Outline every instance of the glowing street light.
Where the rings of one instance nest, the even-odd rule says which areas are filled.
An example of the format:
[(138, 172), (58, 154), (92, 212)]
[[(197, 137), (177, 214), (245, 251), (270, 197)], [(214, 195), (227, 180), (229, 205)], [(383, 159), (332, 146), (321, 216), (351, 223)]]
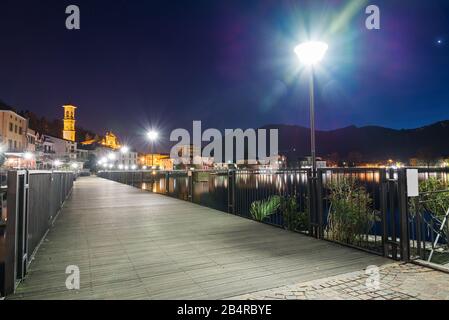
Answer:
[(315, 107), (314, 96), (314, 74), (313, 67), (321, 61), (322, 61), (328, 49), (328, 45), (326, 43), (317, 41), (312, 41), (310, 42), (306, 42), (299, 45), (294, 50), (298, 57), (301, 63), (310, 68), (310, 82), (309, 86), (310, 106), (310, 115), (311, 137), (311, 146), (312, 168), (312, 176), (315, 177), (316, 173), (316, 154), (315, 131), (315, 118), (314, 111)]
[(152, 130), (147, 133), (147, 135), (148, 139), (153, 142), (157, 140), (159, 135), (157, 131)]
[(116, 155), (113, 153), (109, 153), (107, 157), (108, 159), (112, 161), (116, 160)]
[(57, 159), (58, 160), (54, 160), (53, 163), (54, 167), (58, 167), (62, 165), (62, 162), (61, 161)]
[(30, 160), (34, 158), (34, 155), (30, 152), (25, 152), (24, 155), (24, 159), (26, 160)]
[(122, 154), (126, 154), (130, 151), (129, 147), (125, 146), (123, 146), (120, 151), (121, 151)]
[(301, 63), (307, 66), (311, 66), (316, 64), (322, 61), (329, 47), (326, 43), (317, 41), (312, 41), (310, 42), (306, 42), (299, 45), (295, 48), (295, 52), (297, 55)]

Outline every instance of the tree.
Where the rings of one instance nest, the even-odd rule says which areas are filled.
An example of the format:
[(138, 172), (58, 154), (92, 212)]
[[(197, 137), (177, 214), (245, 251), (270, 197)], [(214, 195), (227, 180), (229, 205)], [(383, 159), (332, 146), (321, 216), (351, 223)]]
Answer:
[(88, 160), (85, 164), (85, 168), (91, 170), (89, 171), (94, 171), (96, 170), (97, 162), (97, 157), (93, 154), (89, 154), (88, 159)]
[(362, 160), (363, 157), (361, 153), (359, 152), (353, 151), (348, 154), (348, 161), (350, 165), (350, 166), (354, 166), (354, 167), (360, 164)]
[(329, 156), (329, 161), (330, 161), (332, 165), (334, 165), (338, 166), (340, 162), (340, 157), (338, 153), (336, 152), (335, 152), (330, 155)]
[(437, 156), (433, 148), (429, 147), (422, 147), (424, 148), (420, 148), (417, 153), (417, 157), (421, 162), (425, 163), (425, 165), (429, 167), (430, 166), (434, 163)]

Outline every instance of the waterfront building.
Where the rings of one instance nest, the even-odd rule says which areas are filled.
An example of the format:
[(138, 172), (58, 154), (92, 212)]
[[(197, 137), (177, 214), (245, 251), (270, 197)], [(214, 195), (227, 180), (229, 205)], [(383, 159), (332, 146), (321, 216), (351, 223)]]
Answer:
[(116, 165), (119, 166), (127, 167), (131, 168), (135, 166), (137, 167), (138, 165), (138, 154), (135, 150), (130, 150), (126, 152), (117, 151), (116, 154), (117, 162), (116, 160)]
[(0, 138), (2, 146), (3, 152), (17, 153), (21, 153), (25, 151), (27, 147), (27, 138), (28, 120), (21, 116), (11, 109), (9, 110), (5, 108), (2, 110), (0, 110)]
[(167, 154), (144, 154), (139, 156), (139, 164), (140, 166), (153, 167), (153, 166), (158, 167), (162, 167), (163, 161), (166, 160), (170, 159), (170, 156)]
[(28, 128), (27, 129), (26, 135), (27, 143), (26, 151), (29, 152), (33, 153), (36, 152), (37, 142), (38, 137), (38, 133), (35, 130)]
[(77, 143), (73, 141), (69, 140), (62, 139), (55, 137), (47, 135), (43, 135), (44, 144), (44, 153), (53, 155), (53, 158), (63, 161), (72, 161), (77, 159)]

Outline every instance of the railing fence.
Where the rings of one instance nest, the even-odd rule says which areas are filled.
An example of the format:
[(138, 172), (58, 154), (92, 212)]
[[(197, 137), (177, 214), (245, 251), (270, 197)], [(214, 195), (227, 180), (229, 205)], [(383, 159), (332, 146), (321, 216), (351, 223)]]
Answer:
[[(447, 186), (447, 197), (438, 201), (447, 201), (447, 218), (443, 222), (442, 214), (436, 215), (428, 210), (418, 215), (411, 214), (411, 204), (413, 200), (407, 195), (407, 169), (359, 168), (323, 168), (312, 175), (310, 170), (241, 170), (219, 171), (174, 171), (170, 172), (148, 171), (125, 172), (121, 171), (107, 171), (98, 173), (101, 177), (192, 202), (290, 230), (304, 233), (317, 238), (334, 242), (353, 247), (398, 260), (408, 261), (417, 257), (422, 258), (429, 257), (433, 247), (434, 255), (441, 259), (440, 251), (447, 247), (447, 238), (449, 234), (449, 169), (419, 169), (421, 185), (426, 181), (436, 179)], [(440, 219), (426, 221), (423, 217), (429, 216)], [(427, 238), (423, 243), (424, 232)]]
[(7, 181), (0, 191), (2, 200), (0, 226), (0, 297), (14, 292), (17, 285), (25, 276), (33, 255), (48, 231), (66, 199), (72, 190), (75, 174), (70, 172), (34, 171), (19, 170), (7, 172)]

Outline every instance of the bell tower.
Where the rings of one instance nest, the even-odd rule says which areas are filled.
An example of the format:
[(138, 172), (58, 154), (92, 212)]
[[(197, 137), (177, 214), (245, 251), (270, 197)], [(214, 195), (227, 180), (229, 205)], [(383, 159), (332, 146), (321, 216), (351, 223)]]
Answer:
[(63, 139), (75, 142), (76, 138), (75, 122), (75, 110), (78, 108), (72, 105), (65, 105), (63, 106), (64, 110), (63, 129)]

